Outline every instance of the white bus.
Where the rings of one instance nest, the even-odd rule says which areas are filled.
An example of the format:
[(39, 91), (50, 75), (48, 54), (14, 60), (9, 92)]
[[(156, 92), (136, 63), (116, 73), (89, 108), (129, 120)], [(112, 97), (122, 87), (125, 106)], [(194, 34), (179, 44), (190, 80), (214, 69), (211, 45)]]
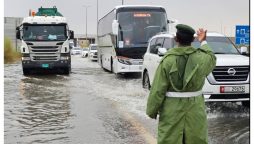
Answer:
[(168, 22), (166, 12), (164, 8), (160, 6), (144, 6), (124, 5), (115, 7), (112, 11), (99, 20), (98, 25), (98, 61), (102, 68), (117, 74), (120, 73), (138, 72), (142, 72), (143, 55), (146, 52), (148, 41), (150, 38), (158, 33), (168, 31)]

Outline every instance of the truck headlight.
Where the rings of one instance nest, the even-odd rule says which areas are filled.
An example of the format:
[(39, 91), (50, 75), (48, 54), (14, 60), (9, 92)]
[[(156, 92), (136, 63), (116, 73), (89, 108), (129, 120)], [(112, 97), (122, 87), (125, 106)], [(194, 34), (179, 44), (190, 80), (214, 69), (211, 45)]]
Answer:
[(69, 60), (69, 56), (61, 56), (60, 60)]
[(27, 60), (31, 60), (30, 57), (21, 57), (22, 61)]

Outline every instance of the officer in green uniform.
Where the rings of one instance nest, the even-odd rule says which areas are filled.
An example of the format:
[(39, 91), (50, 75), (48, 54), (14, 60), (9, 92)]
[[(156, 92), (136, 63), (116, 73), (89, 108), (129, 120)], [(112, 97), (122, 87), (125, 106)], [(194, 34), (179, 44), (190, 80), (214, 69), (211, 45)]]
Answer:
[(214, 54), (207, 44), (206, 39), (206, 30), (200, 29), (197, 32), (197, 38), (201, 43), (201, 48), (197, 49), (192, 47), (191, 43), (194, 39), (195, 30), (189, 26), (181, 24), (176, 25), (177, 32), (175, 39), (178, 44), (178, 48), (173, 48), (168, 51), (162, 59), (157, 69), (149, 95), (146, 112), (149, 117), (156, 119), (158, 113), (159, 114), (158, 137), (157, 144), (207, 144), (208, 140), (207, 119), (204, 100), (202, 93), (202, 88), (204, 84), (206, 76), (213, 70), (216, 64), (216, 58)]

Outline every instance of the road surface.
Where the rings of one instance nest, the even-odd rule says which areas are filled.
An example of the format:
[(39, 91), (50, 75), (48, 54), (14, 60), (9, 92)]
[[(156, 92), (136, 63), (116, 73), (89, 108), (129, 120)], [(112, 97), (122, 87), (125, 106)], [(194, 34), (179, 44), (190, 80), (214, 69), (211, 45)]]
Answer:
[[(34, 143), (57, 144), (152, 144), (156, 143), (157, 125), (158, 121), (149, 119), (145, 114), (147, 97), (149, 92), (142, 88), (140, 74), (133, 74), (121, 76), (117, 76), (111, 73), (103, 71), (97, 63), (85, 58), (78, 56), (72, 56), (72, 72), (69, 76), (55, 74), (23, 76), (22, 72), (21, 63), (13, 64), (5, 64), (4, 69), (4, 139), (6, 144), (20, 143), (21, 144)], [(249, 144), (249, 132), (250, 125), (249, 109), (244, 107), (237, 103), (207, 103), (207, 107), (209, 127), (209, 144)]]

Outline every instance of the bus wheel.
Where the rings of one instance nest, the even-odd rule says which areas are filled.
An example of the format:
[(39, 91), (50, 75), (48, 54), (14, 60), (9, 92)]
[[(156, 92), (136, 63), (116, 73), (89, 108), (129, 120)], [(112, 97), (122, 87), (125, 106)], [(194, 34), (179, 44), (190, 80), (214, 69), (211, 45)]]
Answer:
[(100, 59), (100, 64), (101, 68), (103, 68), (103, 64), (102, 57)]
[(101, 68), (106, 72), (108, 72), (108, 70), (104, 68), (102, 58), (100, 60), (101, 64)]
[(114, 70), (113, 67), (114, 69), (113, 65), (113, 61), (111, 56), (111, 72), (114, 73)]
[(144, 90), (145, 89), (146, 89), (150, 90), (150, 86), (151, 88), (150, 83), (150, 82), (148, 74), (148, 72), (145, 72), (143, 78), (142, 82)]

